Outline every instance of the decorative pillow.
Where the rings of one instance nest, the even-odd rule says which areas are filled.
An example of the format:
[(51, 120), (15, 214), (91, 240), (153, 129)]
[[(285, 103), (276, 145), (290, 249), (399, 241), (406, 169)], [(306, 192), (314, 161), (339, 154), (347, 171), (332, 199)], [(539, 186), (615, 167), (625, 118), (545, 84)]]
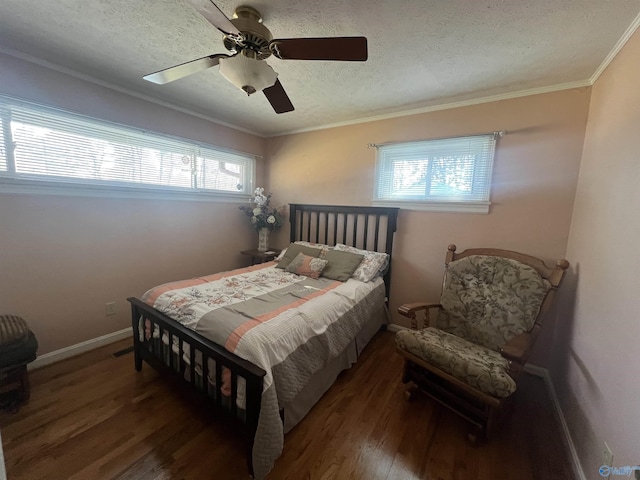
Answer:
[(320, 258), (324, 258), (324, 257), (328, 251), (333, 250), (334, 247), (325, 244), (306, 242), (308, 241), (296, 241), (295, 244), (309, 247), (319, 249), (321, 250)]
[(385, 259), (382, 265), (377, 273), (374, 277), (383, 276), (386, 274), (389, 269), (390, 263), (390, 255), (386, 254), (385, 255)]
[(329, 250), (323, 258), (328, 261), (328, 263), (322, 272), (322, 276), (331, 279), (343, 282), (347, 281), (352, 275), (365, 257), (362, 255), (343, 251), (333, 250)]
[(318, 278), (329, 261), (315, 257), (304, 255), (303, 253), (299, 253), (288, 265), (285, 270), (292, 273), (305, 276), (316, 279)]
[[(297, 241), (291, 244), (306, 246), (312, 248), (318, 249), (321, 251), (320, 258), (323, 258), (327, 251), (332, 250), (334, 247), (325, 244), (313, 243), (305, 241)], [(284, 256), (286, 254), (287, 248), (284, 248), (276, 258), (277, 261), (281, 260)]]
[(362, 255), (365, 257), (352, 275), (352, 278), (365, 282), (370, 281), (383, 273), (388, 268), (389, 258), (388, 260), (389, 254), (364, 250), (342, 244), (337, 244), (334, 250), (348, 252)]
[(276, 266), (276, 267), (281, 268), (286, 268), (296, 256), (300, 253), (316, 258), (320, 256), (321, 250), (316, 248), (312, 248), (304, 245), (299, 245), (292, 243), (287, 248), (285, 253)]

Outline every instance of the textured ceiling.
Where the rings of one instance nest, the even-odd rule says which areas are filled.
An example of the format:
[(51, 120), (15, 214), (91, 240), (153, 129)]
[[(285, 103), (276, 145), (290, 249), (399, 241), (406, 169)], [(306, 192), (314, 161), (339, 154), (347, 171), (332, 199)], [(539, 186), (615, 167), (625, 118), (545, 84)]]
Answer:
[(220, 33), (188, 4), (178, 0), (0, 0), (0, 48), (34, 57), (100, 80), (266, 136), (482, 97), (589, 80), (640, 12), (640, 0), (246, 0), (215, 0), (220, 9), (230, 17), (237, 6), (246, 4), (258, 9), (275, 38), (364, 35), (368, 38), (369, 58), (367, 62), (285, 61), (272, 57), (266, 61), (279, 73), (279, 78), (297, 110), (277, 116), (262, 93), (248, 97), (225, 80), (216, 67), (166, 85), (156, 85), (141, 80), (145, 74), (214, 53), (225, 53)]

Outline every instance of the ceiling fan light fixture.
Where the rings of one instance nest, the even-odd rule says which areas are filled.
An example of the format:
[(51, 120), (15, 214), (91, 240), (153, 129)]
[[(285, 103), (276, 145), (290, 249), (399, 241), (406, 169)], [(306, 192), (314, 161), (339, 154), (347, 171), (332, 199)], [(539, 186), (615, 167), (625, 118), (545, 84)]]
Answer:
[(278, 74), (265, 61), (252, 58), (242, 52), (232, 57), (220, 59), (219, 63), (220, 67), (220, 73), (229, 81), (238, 88), (244, 91), (249, 95), (262, 90), (275, 84)]

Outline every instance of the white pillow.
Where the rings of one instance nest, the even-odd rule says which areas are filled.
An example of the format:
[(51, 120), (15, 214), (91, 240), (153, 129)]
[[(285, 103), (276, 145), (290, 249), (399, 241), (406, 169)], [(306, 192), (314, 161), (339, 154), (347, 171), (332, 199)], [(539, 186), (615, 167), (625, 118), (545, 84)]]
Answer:
[(385, 253), (358, 249), (358, 248), (341, 244), (337, 244), (334, 248), (339, 251), (344, 251), (359, 254), (364, 256), (364, 258), (353, 274), (351, 278), (366, 282), (370, 281), (386, 272), (389, 264), (389, 255)]

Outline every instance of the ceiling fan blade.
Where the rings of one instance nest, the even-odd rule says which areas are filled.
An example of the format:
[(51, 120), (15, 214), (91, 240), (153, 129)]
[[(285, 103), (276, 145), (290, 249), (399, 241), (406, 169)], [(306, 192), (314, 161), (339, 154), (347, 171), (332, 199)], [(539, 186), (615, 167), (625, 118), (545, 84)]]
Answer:
[(214, 26), (223, 33), (229, 35), (241, 35), (239, 30), (217, 6), (212, 0), (188, 0), (189, 3), (204, 17)]
[(144, 76), (143, 79), (157, 84), (165, 84), (209, 68), (218, 65), (220, 58), (227, 57), (231, 57), (231, 55), (221, 54), (216, 54), (194, 60), (175, 66)]
[(366, 61), (368, 57), (366, 37), (329, 37), (325, 38), (304, 38), (276, 39), (271, 42), (269, 48), (276, 57), (286, 60), (325, 60), (348, 61)]
[(294, 110), (294, 108), (280, 81), (277, 78), (275, 84), (270, 87), (263, 89), (263, 92), (273, 108), (275, 112), (279, 114), (289, 112)]

